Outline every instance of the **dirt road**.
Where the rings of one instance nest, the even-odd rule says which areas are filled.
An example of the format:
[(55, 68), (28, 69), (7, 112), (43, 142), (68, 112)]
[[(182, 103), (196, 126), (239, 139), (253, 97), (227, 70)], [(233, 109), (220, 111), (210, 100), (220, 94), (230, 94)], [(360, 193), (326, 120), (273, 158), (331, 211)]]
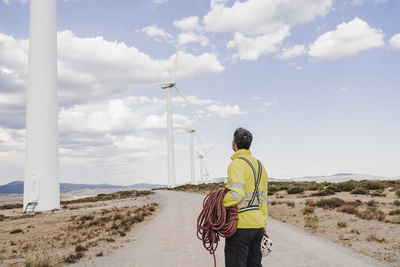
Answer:
[[(146, 223), (137, 227), (129, 237), (131, 241), (127, 243), (110, 254), (80, 262), (76, 266), (133, 266), (137, 267), (154, 266), (170, 267), (187, 266), (213, 266), (212, 256), (203, 248), (202, 243), (196, 236), (196, 219), (202, 208), (203, 195), (188, 193), (168, 191), (157, 191), (157, 197), (161, 205), (161, 210), (153, 219)], [(274, 242), (273, 254), (263, 259), (263, 266), (321, 266), (325, 267), (334, 266), (387, 266), (369, 257), (355, 253), (351, 250), (340, 246), (327, 240), (307, 233), (302, 230), (269, 218), (268, 225), (268, 231)], [(224, 266), (224, 258), (223, 253), (224, 241), (222, 239), (217, 250), (217, 266)]]

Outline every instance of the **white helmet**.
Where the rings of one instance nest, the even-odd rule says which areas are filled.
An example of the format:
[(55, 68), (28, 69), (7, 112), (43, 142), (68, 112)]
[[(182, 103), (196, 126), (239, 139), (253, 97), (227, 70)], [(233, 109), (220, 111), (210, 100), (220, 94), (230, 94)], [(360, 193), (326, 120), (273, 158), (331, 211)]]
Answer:
[(272, 250), (273, 243), (271, 239), (267, 236), (269, 235), (264, 234), (263, 238), (261, 242), (261, 249), (262, 257), (264, 257), (270, 254)]

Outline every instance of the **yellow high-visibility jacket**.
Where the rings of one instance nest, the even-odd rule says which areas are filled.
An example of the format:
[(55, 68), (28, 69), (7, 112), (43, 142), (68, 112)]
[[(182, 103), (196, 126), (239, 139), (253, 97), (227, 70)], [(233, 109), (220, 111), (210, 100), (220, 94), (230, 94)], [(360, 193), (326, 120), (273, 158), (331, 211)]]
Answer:
[[(226, 186), (229, 190), (223, 200), (224, 207), (238, 206), (239, 210), (238, 217), (238, 223), (237, 228), (261, 228), (265, 227), (267, 223), (266, 220), (268, 216), (267, 203), (267, 192), (268, 176), (264, 166), (260, 163), (261, 165), (259, 169), (257, 158), (256, 160), (248, 149), (241, 149), (236, 151), (231, 158), (232, 160), (228, 168), (228, 178)], [(256, 173), (256, 178), (258, 178), (259, 173), (261, 170), (261, 175), (258, 190), (259, 202), (257, 196), (254, 198), (252, 207), (248, 207), (249, 203), (251, 202), (253, 193), (255, 189), (255, 181), (253, 169), (251, 167), (245, 160), (238, 158), (241, 157), (247, 159), (253, 166)]]

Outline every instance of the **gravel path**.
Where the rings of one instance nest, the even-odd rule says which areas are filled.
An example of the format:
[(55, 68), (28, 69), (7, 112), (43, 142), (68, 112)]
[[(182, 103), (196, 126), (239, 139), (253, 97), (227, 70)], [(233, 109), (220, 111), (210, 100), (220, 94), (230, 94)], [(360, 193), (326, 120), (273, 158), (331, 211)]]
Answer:
[[(201, 210), (204, 195), (170, 191), (156, 191), (162, 208), (155, 217), (146, 223), (139, 226), (129, 236), (131, 242), (127, 243), (110, 254), (102, 257), (93, 258), (74, 265), (79, 266), (133, 266), (137, 267), (154, 266), (172, 267), (187, 266), (213, 266), (213, 258), (203, 247), (201, 241), (196, 238), (196, 219)], [(277, 266), (281, 267), (288, 266), (321, 266), (325, 267), (332, 266), (387, 266), (369, 257), (355, 253), (350, 249), (345, 248), (322, 238), (308, 233), (303, 230), (269, 218), (268, 223), (268, 232), (274, 242), (273, 254), (263, 259), (263, 266)], [(224, 266), (224, 240), (222, 239), (217, 250), (217, 266)]]

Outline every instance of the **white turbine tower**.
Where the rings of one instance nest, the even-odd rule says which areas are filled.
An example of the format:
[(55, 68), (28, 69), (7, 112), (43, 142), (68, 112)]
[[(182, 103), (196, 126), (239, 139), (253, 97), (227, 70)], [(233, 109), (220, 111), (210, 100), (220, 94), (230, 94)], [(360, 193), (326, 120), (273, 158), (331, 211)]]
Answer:
[(199, 166), (200, 172), (200, 177), (199, 181), (200, 183), (204, 183), (203, 165), (204, 155), (196, 151), (197, 155), (198, 153), (199, 162), (200, 168)]
[(168, 135), (167, 139), (168, 161), (168, 187), (171, 188), (175, 187), (176, 183), (175, 172), (175, 155), (174, 151), (173, 128), (172, 109), (171, 92), (171, 88), (175, 88), (177, 91), (184, 99), (189, 106), (193, 111), (192, 107), (184, 95), (181, 90), (179, 90), (176, 84), (176, 75), (178, 59), (179, 47), (178, 43), (175, 56), (172, 75), (172, 80), (167, 82), (149, 84), (141, 85), (143, 87), (159, 87), (163, 89), (166, 89), (167, 93), (167, 98), (166, 96), (167, 104), (167, 127)]
[(60, 193), (58, 173), (59, 168), (58, 145), (58, 112), (57, 89), (57, 46), (56, 23), (56, 0), (30, 0), (30, 28), (29, 51), (29, 73), (27, 95), (26, 128), (26, 150), (25, 167), (24, 190), (24, 210), (31, 210), (42, 211), (55, 209), (59, 209), (60, 203)]
[(211, 147), (206, 151), (203, 146), (201, 141), (199, 137), (196, 132), (198, 140), (204, 152), (202, 153), (195, 151), (197, 154), (199, 159), (200, 169), (200, 181), (201, 183), (205, 183), (204, 177), (206, 176), (208, 181), (208, 179), (209, 175), (213, 172), (208, 171), (207, 167), (206, 166), (205, 159), (204, 159), (207, 154), (211, 148)]
[(191, 176), (190, 174), (191, 180), (191, 184), (196, 184), (195, 171), (194, 154), (193, 137), (193, 133), (195, 133), (197, 134), (195, 129), (193, 129), (182, 127), (176, 127), (176, 129), (180, 129), (185, 131), (186, 132), (190, 135), (189, 149), (190, 157), (190, 168)]

